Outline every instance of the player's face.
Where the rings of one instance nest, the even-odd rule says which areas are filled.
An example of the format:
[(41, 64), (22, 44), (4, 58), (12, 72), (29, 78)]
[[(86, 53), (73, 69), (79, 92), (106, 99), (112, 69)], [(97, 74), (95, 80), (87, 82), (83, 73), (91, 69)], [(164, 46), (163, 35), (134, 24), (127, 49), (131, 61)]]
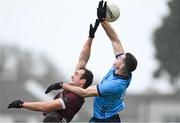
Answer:
[(117, 58), (116, 59), (114, 63), (113, 64), (114, 67), (118, 69), (121, 68), (125, 67), (124, 66), (125, 58), (125, 54), (122, 55)]
[(73, 75), (71, 76), (72, 80), (70, 83), (70, 84), (78, 86), (79, 85), (81, 80), (83, 80), (81, 78), (85, 71), (80, 69), (80, 70), (75, 71)]

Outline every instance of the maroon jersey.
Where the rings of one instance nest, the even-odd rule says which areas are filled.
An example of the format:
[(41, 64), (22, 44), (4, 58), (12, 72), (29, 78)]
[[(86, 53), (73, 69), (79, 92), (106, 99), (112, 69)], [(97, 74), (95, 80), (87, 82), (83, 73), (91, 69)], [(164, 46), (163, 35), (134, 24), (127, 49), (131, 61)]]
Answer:
[(77, 94), (70, 92), (63, 91), (62, 93), (57, 94), (54, 98), (54, 99), (61, 98), (64, 102), (66, 109), (59, 110), (53, 111), (52, 111), (46, 114), (44, 120), (42, 121), (47, 122), (70, 122), (78, 111), (79, 111), (82, 106), (84, 102), (84, 98), (77, 95)]

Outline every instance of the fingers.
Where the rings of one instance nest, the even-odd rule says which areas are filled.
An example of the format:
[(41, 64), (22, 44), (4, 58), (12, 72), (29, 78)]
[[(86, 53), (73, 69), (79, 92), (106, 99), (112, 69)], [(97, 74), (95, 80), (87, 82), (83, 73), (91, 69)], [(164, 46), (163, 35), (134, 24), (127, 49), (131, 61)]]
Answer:
[(50, 91), (54, 90), (52, 89), (54, 84), (52, 84), (46, 89), (45, 94), (48, 94)]
[(90, 24), (89, 35), (90, 38), (94, 38), (94, 29), (92, 25), (93, 24)]
[[(105, 1), (105, 4), (104, 1), (103, 0), (99, 2), (98, 8), (102, 8), (106, 9), (107, 5), (107, 1)], [(104, 5), (103, 7), (103, 2), (104, 4)]]
[(92, 24), (90, 24), (90, 30), (93, 28)]
[(9, 104), (7, 108), (10, 109), (8, 108), (13, 108), (14, 102), (16, 101), (13, 101), (13, 102)]
[(45, 92), (45, 94), (48, 94), (49, 93), (47, 89)]
[(103, 8), (106, 10), (107, 6), (107, 1), (106, 1)]
[(96, 19), (95, 25), (94, 28), (97, 29), (97, 27), (98, 27), (100, 22), (99, 19)]
[(99, 25), (99, 20), (97, 18), (93, 29), (94, 33), (95, 33)]
[(107, 2), (103, 2), (103, 1), (104, 0), (100, 1), (97, 9), (97, 16), (100, 22), (103, 22), (105, 20), (106, 16)]
[(12, 108), (10, 103), (7, 108), (10, 109), (8, 108)]
[(13, 102), (9, 104), (7, 108), (9, 109), (10, 108), (21, 108), (23, 103), (25, 103), (20, 100), (16, 100), (14, 101)]
[(45, 94), (46, 94), (53, 90), (57, 90), (62, 88), (62, 86), (63, 82), (60, 82), (52, 84), (46, 89)]
[(91, 24), (90, 25), (89, 36), (90, 38), (94, 38), (95, 34), (96, 31), (98, 27), (100, 22), (99, 19), (96, 19), (94, 26)]
[(48, 87), (45, 92), (45, 94), (47, 94), (52, 90), (50, 89), (52, 88)]
[(45, 94), (47, 94), (52, 90), (46, 90)]
[(102, 8), (103, 4), (103, 0), (99, 2), (98, 8)]

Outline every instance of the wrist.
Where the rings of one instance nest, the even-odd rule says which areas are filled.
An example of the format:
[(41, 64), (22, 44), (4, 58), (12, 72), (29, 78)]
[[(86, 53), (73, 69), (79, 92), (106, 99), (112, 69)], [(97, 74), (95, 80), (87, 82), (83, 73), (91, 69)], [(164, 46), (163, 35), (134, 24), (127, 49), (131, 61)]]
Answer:
[(92, 39), (94, 38), (94, 36), (90, 36), (87, 38)]
[(62, 89), (65, 89), (66, 91), (66, 85), (70, 83), (63, 83), (62, 85)]
[(106, 19), (107, 18), (98, 19), (101, 21), (99, 22), (104, 22)]
[(108, 23), (107, 19), (105, 17), (102, 22), (101, 20), (101, 23)]
[(20, 108), (23, 108), (24, 104), (24, 102), (22, 100), (20, 103)]
[(92, 41), (93, 38), (90, 36), (89, 35), (88, 40)]

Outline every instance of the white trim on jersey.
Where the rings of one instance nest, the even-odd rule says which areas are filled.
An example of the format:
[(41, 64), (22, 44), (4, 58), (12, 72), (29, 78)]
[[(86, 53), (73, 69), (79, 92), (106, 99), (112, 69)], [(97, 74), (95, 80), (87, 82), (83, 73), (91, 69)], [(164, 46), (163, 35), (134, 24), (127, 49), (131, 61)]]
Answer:
[(61, 99), (63, 98), (59, 98), (60, 100), (61, 106), (62, 104), (62, 109), (66, 109), (66, 107), (63, 100)]

